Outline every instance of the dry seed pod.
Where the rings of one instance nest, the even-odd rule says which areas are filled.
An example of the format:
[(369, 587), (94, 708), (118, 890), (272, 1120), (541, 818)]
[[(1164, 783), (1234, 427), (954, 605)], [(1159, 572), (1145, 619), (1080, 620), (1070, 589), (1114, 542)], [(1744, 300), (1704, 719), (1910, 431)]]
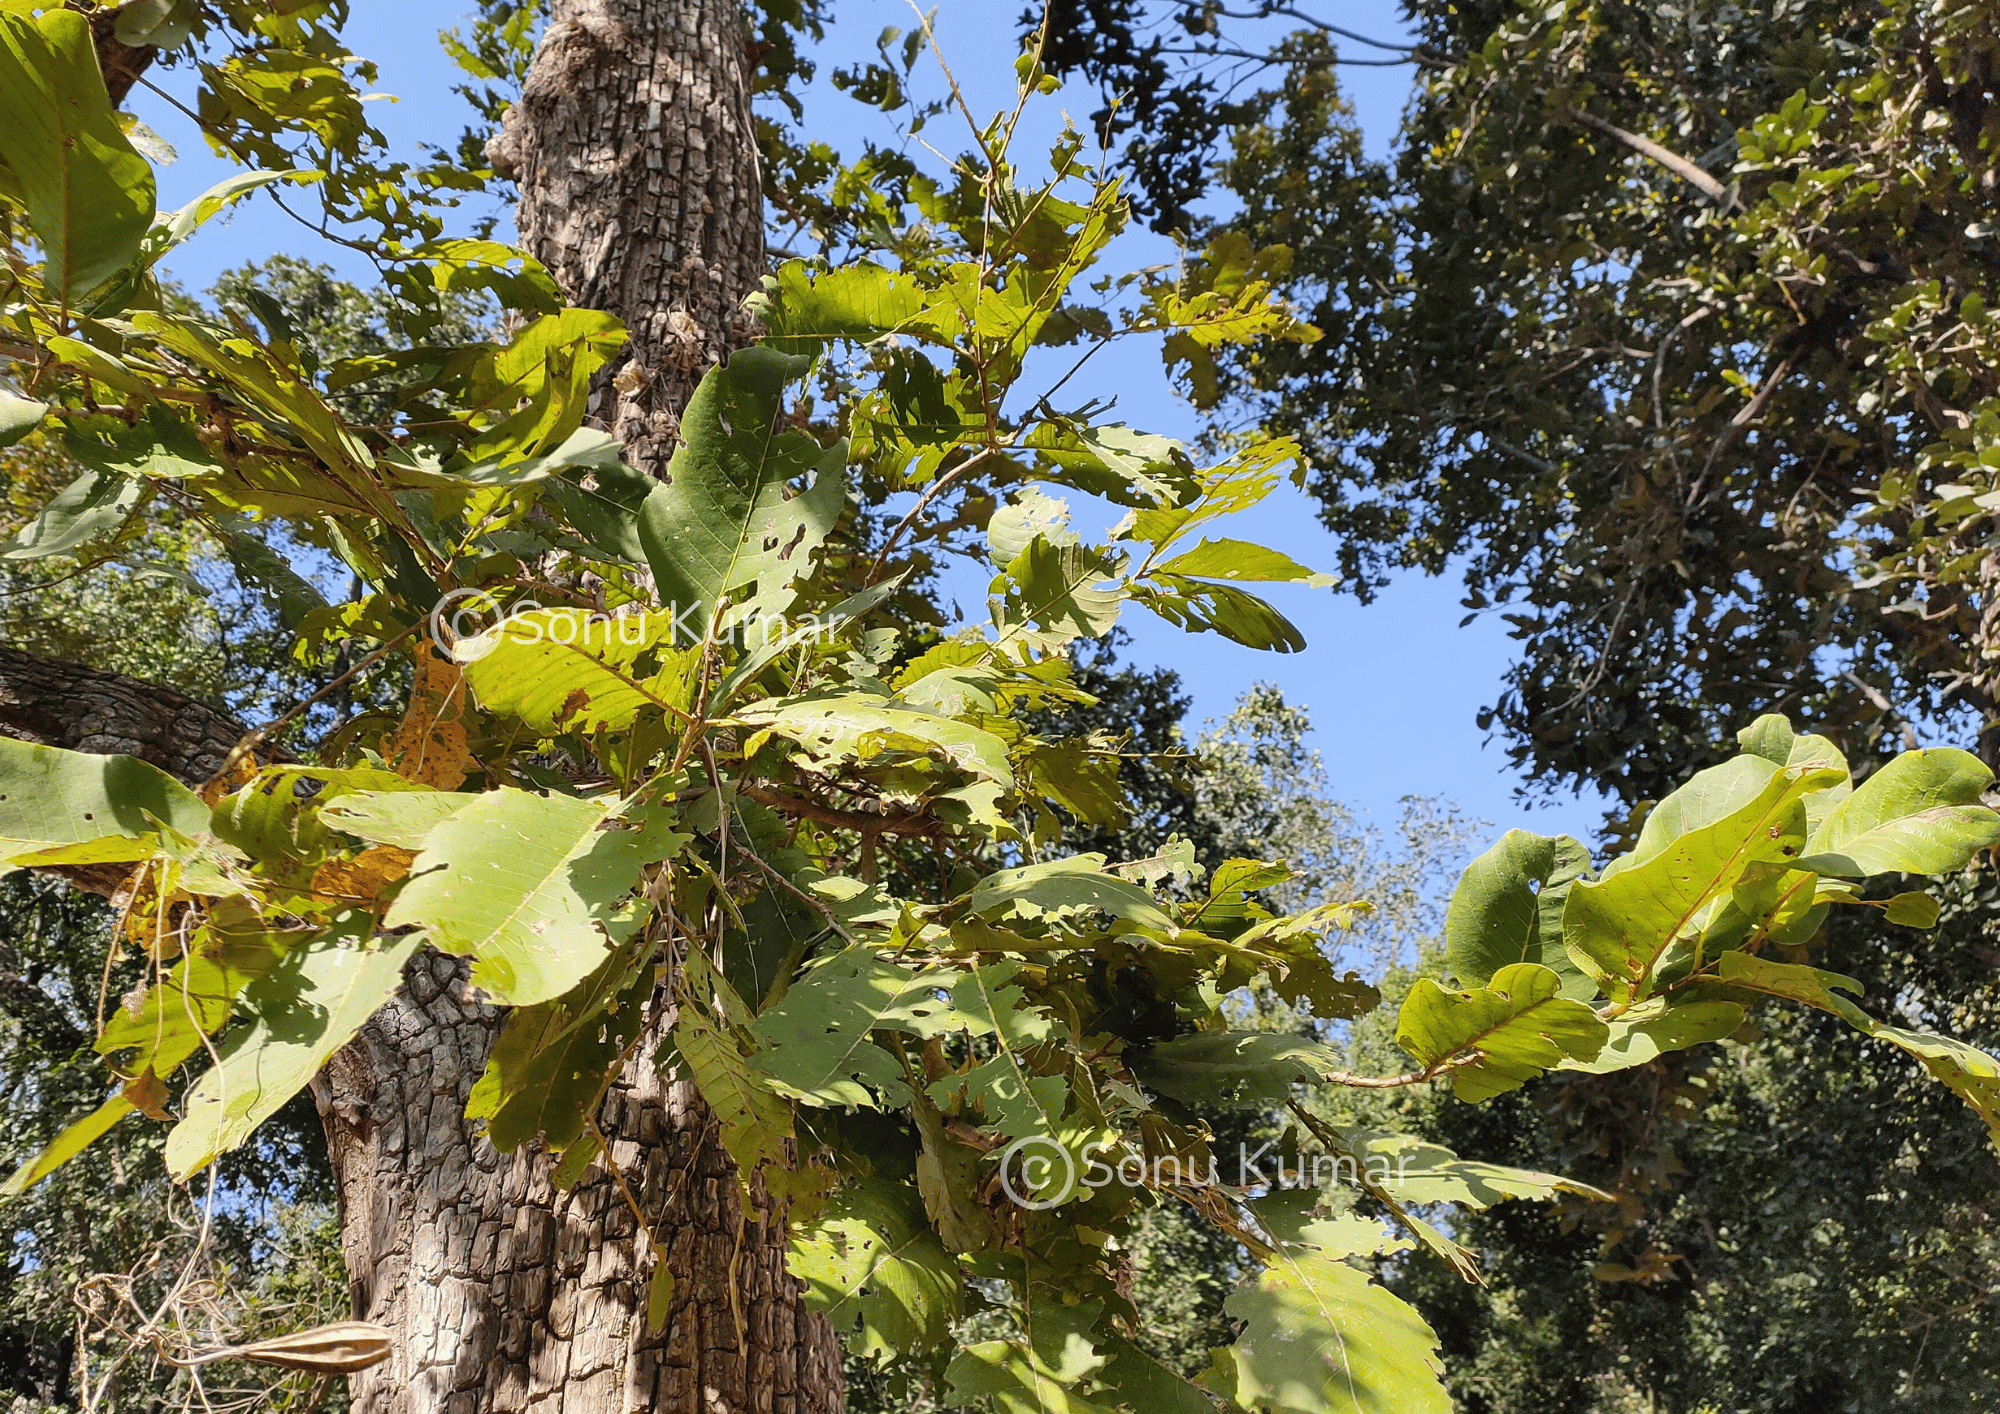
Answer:
[(388, 1358), (392, 1350), (390, 1331), (374, 1323), (349, 1321), (332, 1323), (263, 1341), (206, 1353), (193, 1362), (204, 1364), (224, 1359), (251, 1360), (293, 1370), (320, 1374), (347, 1373), (366, 1369)]

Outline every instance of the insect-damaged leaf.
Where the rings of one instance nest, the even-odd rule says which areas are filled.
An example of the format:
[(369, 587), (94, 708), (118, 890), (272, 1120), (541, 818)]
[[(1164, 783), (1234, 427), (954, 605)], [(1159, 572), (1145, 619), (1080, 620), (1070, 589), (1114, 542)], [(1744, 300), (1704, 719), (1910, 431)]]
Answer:
[(504, 787), (481, 795), (433, 827), (386, 921), (389, 926), (417, 925), (440, 950), (472, 956), (471, 983), (498, 1001), (519, 1007), (547, 1001), (568, 991), (599, 966), (609, 947), (605, 926), (635, 886), (645, 865), (670, 858), (689, 837), (671, 830), (671, 816), (642, 808), (620, 818), (611, 813), (612, 802), (549, 796)]
[(846, 442), (824, 448), (801, 432), (780, 429), (784, 387), (807, 370), (809, 360), (754, 346), (740, 351), (705, 376), (682, 415), (680, 444), (669, 465), (667, 480), (648, 495), (639, 510), (639, 538), (654, 576), (660, 602), (691, 619), (698, 634), (707, 630), (722, 594), (730, 593), (732, 621), (746, 614), (781, 615), (791, 606), (793, 581), (806, 572), (845, 504)]
[(789, 1270), (805, 1284), (807, 1303), (822, 1312), (853, 1353), (877, 1360), (920, 1353), (945, 1341), (951, 1322), (963, 1313), (964, 1295), (957, 1265), (932, 1230), (913, 1187), (880, 1179), (865, 1179), (837, 1190), (817, 1219), (794, 1236), (788, 1258)]

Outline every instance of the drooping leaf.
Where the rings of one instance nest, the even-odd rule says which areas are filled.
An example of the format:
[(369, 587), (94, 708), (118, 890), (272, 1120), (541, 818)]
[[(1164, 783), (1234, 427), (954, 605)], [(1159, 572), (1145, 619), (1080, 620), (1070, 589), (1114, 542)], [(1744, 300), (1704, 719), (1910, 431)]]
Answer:
[(1892, 872), (1938, 875), (1962, 869), (1975, 853), (2000, 841), (2000, 815), (1977, 802), (1994, 775), (1976, 756), (1950, 747), (1905, 752), (1882, 767), (1828, 814), (1813, 833), (1798, 865), (1825, 874), (1859, 877)]
[(1561, 979), (1551, 970), (1534, 963), (1516, 963), (1500, 968), (1483, 988), (1450, 993), (1427, 978), (1417, 980), (1398, 1015), (1397, 1042), (1427, 1069), (1449, 1066), (1453, 1090), (1462, 1100), (1477, 1101), (1510, 1090), (1568, 1058), (1592, 1059), (1607, 1039), (1607, 1027), (1586, 1004), (1560, 996)]
[(206, 832), (210, 811), (193, 792), (153, 766), (129, 756), (84, 754), (0, 737), (0, 867), (13, 857), (116, 835), (139, 838), (165, 825), (187, 836)]
[(1919, 1060), (1930, 1074), (1964, 1100), (1987, 1125), (1993, 1144), (2000, 1150), (2000, 1058), (1956, 1039), (1876, 1023), (1867, 1029), (1870, 1036), (1898, 1047)]
[(1564, 948), (1560, 929), (1561, 910), (1570, 886), (1589, 869), (1589, 850), (1571, 836), (1543, 836), (1511, 829), (1500, 841), (1469, 864), (1450, 898), (1445, 926), (1448, 960), (1459, 983), (1482, 986), (1500, 969), (1513, 963), (1536, 963), (1554, 970), (1561, 979), (1560, 995), (1586, 1002), (1597, 992), (1594, 983), (1579, 970)]
[(956, 1264), (929, 1225), (914, 1187), (868, 1178), (836, 1190), (817, 1219), (794, 1235), (788, 1257), (789, 1270), (805, 1284), (807, 1303), (823, 1313), (854, 1354), (876, 1360), (921, 1353), (942, 1343), (965, 1307), (962, 1283)]
[(136, 257), (155, 212), (155, 183), (151, 166), (135, 150), (116, 120), (99, 66), (88, 19), (72, 10), (53, 9), (33, 18), (12, 9), (0, 11), (0, 156), (24, 196), (31, 225), (46, 255), (44, 282), (60, 304), (69, 305)]
[(784, 1168), (793, 1131), (790, 1105), (767, 1087), (765, 1080), (752, 1066), (734, 1032), (696, 1007), (684, 1005), (673, 1029), (673, 1043), (701, 1095), (716, 1115), (723, 1145), (736, 1163), (739, 1182), (746, 1197), (760, 1168), (770, 1175)]
[(621, 821), (602, 802), (536, 794), (504, 786), (481, 795), (431, 828), (406, 884), (388, 913), (387, 926), (416, 925), (442, 950), (473, 957), (471, 983), (499, 1002), (520, 1007), (550, 1000), (570, 990), (602, 963), (610, 943), (604, 930), (648, 864), (670, 858), (690, 836), (674, 832), (667, 814), (641, 811)]
[(790, 610), (793, 581), (810, 569), (812, 557), (837, 520), (845, 503), (845, 441), (824, 448), (801, 432), (780, 429), (784, 388), (809, 365), (767, 347), (744, 348), (703, 378), (682, 416), (680, 443), (669, 466), (667, 480), (649, 494), (639, 511), (639, 536), (655, 578), (659, 600), (672, 612), (689, 614), (699, 633), (706, 633), (722, 595), (730, 594), (732, 622), (749, 615), (778, 616)]
[(487, 1133), (495, 1147), (506, 1153), (539, 1136), (551, 1151), (563, 1152), (584, 1135), (584, 1119), (593, 1113), (618, 1064), (637, 1037), (656, 982), (651, 943), (636, 940), (614, 952), (598, 970), (560, 998), (512, 1010), (493, 1044), (485, 1069), (467, 1101), (466, 1116), (485, 1121)]
[(25, 561), (68, 553), (111, 534), (126, 522), (146, 494), (146, 483), (114, 473), (89, 469), (50, 499), (37, 517), (0, 547), (0, 560)]
[(1460, 1158), (1446, 1148), (1412, 1136), (1361, 1130), (1346, 1130), (1342, 1133), (1353, 1142), (1351, 1157), (1365, 1179), (1401, 1203), (1419, 1205), (1450, 1202), (1481, 1210), (1507, 1200), (1546, 1201), (1561, 1193), (1608, 1200), (1610, 1196), (1589, 1185), (1559, 1175)]
[(305, 1087), (336, 1050), (347, 1043), (400, 985), (403, 967), (424, 942), (420, 934), (372, 937), (373, 921), (367, 914), (351, 914), (315, 940), (290, 952), (271, 972), (248, 985), (244, 998), (253, 1021), (224, 1041), (220, 1063), (195, 1083), (186, 1096), (185, 1116), (167, 1137), (166, 1158), (170, 1170), (182, 1179), (244, 1142), (259, 1125)]

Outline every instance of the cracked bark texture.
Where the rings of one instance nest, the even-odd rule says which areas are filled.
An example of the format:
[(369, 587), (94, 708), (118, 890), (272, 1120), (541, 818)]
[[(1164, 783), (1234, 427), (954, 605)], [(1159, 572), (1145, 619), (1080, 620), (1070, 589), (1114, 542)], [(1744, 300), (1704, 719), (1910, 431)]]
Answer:
[(521, 94), (487, 151), (497, 170), (517, 181), (520, 242), (543, 262), (574, 304), (608, 311), (623, 320), (631, 336), (625, 359), (599, 377), (592, 409), (626, 445), (627, 461), (648, 474), (661, 475), (678, 437), (679, 415), (705, 368), (758, 335), (758, 325), (740, 307), (764, 275), (763, 198), (749, 94), (751, 76), (744, 24), (736, 0), (557, 0)]
[[(552, 1188), (550, 1157), (532, 1149), (501, 1156), (463, 1117), (466, 1095), (482, 1069), (499, 1018), (464, 999), (463, 972), (451, 961), (429, 956), (413, 962), (406, 988), (315, 1081), (342, 1203), (343, 1239), (357, 1318), (382, 1322), (395, 1334), (392, 1360), (351, 1380), (356, 1414), (580, 1414), (658, 1409), (684, 1414), (837, 1414), (844, 1406), (839, 1344), (785, 1268), (783, 1233), (761, 1198), (746, 1212), (712, 1117), (691, 1084), (657, 1076), (644, 1043), (596, 1117), (676, 1277), (667, 1322), (657, 1334), (645, 1328), (653, 1249), (602, 1160), (568, 1193)], [(593, 416), (625, 441), (628, 462), (662, 475), (678, 437), (678, 416), (704, 369), (756, 333), (740, 304), (763, 274), (762, 210), (743, 23), (734, 0), (556, 0), (521, 97), (489, 149), (497, 169), (518, 181), (521, 243), (544, 262), (574, 304), (608, 310), (632, 332), (626, 358), (593, 389)]]
[(227, 715), (172, 690), (141, 680), (71, 662), (44, 658), (0, 644), (0, 733), (28, 742), (96, 754), (126, 754), (142, 759), (197, 787), (215, 771), (248, 729)]
[(662, 1331), (647, 1329), (644, 1303), (654, 1258), (633, 1214), (602, 1161), (568, 1193), (551, 1190), (548, 1157), (528, 1149), (504, 1156), (476, 1134), (463, 1109), (499, 1019), (490, 1008), (465, 1004), (463, 962), (428, 953), (412, 962), (403, 990), (314, 1082), (335, 1163), (355, 1312), (397, 1333), (391, 1360), (352, 1378), (353, 1408), (371, 1411), (671, 1411), (794, 1414), (840, 1407), (839, 1353), (822, 1319), (805, 1311), (784, 1264), (781, 1235), (741, 1207), (733, 1166), (715, 1138), (713, 1120), (690, 1084), (662, 1079), (649, 1062), (632, 1065), (607, 1097), (598, 1121), (676, 1276), (675, 1301)]

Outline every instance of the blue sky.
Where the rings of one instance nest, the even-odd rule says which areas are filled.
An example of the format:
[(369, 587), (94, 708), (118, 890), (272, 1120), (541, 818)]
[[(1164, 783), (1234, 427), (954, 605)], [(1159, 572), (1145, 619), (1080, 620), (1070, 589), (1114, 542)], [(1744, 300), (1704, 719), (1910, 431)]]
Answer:
[[(1266, 679), (1309, 708), (1336, 793), (1380, 826), (1393, 826), (1403, 795), (1443, 796), (1498, 829), (1514, 826), (1591, 835), (1603, 809), (1594, 799), (1522, 804), (1500, 743), (1484, 741), (1476, 713), (1495, 696), (1511, 652), (1504, 624), (1489, 616), (1461, 629), (1457, 582), (1407, 574), (1365, 608), (1346, 595), (1286, 587), (1273, 596), (1310, 640), (1306, 652), (1285, 656), (1252, 652), (1210, 635), (1186, 635), (1134, 609), (1128, 618), (1134, 660), (1172, 665), (1194, 700), (1194, 719), (1222, 716), (1249, 682)], [(399, 148), (454, 140), (469, 113), (450, 90), (461, 76), (436, 43), (438, 30), (463, 22), (462, 0), (365, 1), (355, 6), (348, 32), (353, 51), (378, 62), (383, 94), (370, 116)], [(189, 288), (203, 288), (223, 269), (281, 251), (326, 262), (361, 281), (369, 270), (259, 199), (209, 229), (170, 258), (170, 272)], [(810, 102), (814, 134), (852, 149), (865, 134), (895, 140), (883, 117), (834, 94), (825, 79), (834, 66), (874, 57), (876, 36), (887, 26), (911, 27), (915, 12), (902, 0), (839, 0)], [(935, 15), (939, 41), (976, 112), (1012, 106), (1015, 0), (942, 0)], [(1197, 421), (1166, 384), (1155, 351), (1136, 346), (1108, 351), (1065, 391), (1117, 398), (1119, 419), (1153, 431), (1192, 436)], [(1285, 486), (1225, 533), (1270, 544), (1316, 567), (1331, 564), (1334, 548), (1309, 499)], [(141, 94), (133, 106), (178, 149), (180, 160), (159, 170), (162, 207), (180, 205), (234, 169), (209, 153), (189, 122), (160, 99)], [(1387, 151), (1413, 79), (1409, 68), (1344, 68), (1341, 75), (1373, 155)], [(1350, 29), (1392, 41), (1403, 32), (1397, 6), (1384, 0), (1343, 0), (1320, 10)], [(1066, 109), (1081, 123), (1097, 105), (1093, 94), (1064, 91), (1040, 102), (1023, 128), (1029, 152), (1046, 145)], [(1107, 253), (1107, 269), (1171, 261), (1172, 246), (1146, 233), (1133, 231)], [(939, 120), (923, 136), (949, 151), (959, 145), (960, 133)], [(164, 87), (187, 92), (186, 74), (166, 74)], [(1100, 529), (1088, 507), (1077, 511), (1082, 529)]]

